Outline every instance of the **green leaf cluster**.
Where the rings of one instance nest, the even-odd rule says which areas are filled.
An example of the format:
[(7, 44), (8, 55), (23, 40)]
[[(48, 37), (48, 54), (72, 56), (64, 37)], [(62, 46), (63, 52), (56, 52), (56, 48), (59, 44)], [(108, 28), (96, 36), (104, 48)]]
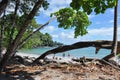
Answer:
[(116, 1), (118, 0), (72, 0), (72, 3), (71, 1), (70, 6), (74, 9), (78, 11), (80, 8), (82, 10), (88, 14), (89, 14), (94, 11), (96, 14), (103, 13), (107, 10), (106, 9), (114, 7), (116, 5)]
[(82, 36), (86, 34), (87, 33), (87, 29), (88, 25), (90, 25), (91, 22), (89, 20), (87, 14), (86, 14), (83, 12), (78, 10), (78, 11), (75, 10), (71, 8), (63, 8), (65, 9), (61, 9), (57, 12), (51, 14), (52, 17), (53, 15), (57, 17), (57, 21), (59, 22), (58, 27), (61, 28), (68, 29), (72, 28), (75, 29), (75, 33), (74, 31), (75, 34), (74, 38), (75, 36), (75, 38), (80, 35)]
[(42, 3), (42, 8), (43, 6), (44, 10), (48, 10), (47, 9), (49, 5), (50, 4), (46, 1), (48, 0), (44, 0), (43, 5)]
[[(24, 48), (30, 48), (44, 46), (53, 46), (58, 45), (58, 43), (53, 41), (51, 35), (47, 33), (43, 34), (40, 32), (35, 33), (27, 42), (26, 40), (26, 43), (21, 47)], [(3, 39), (3, 46), (6, 47), (8, 46), (10, 38), (10, 35), (13, 28), (12, 23), (14, 14), (13, 16), (13, 14), (10, 14), (6, 15), (6, 16), (4, 20), (0, 20), (0, 30), (2, 25), (3, 27), (4, 25), (4, 32), (3, 36), (4, 34)], [(26, 37), (37, 29), (38, 29), (39, 26), (40, 28), (40, 24), (37, 23), (34, 17), (31, 22), (28, 26), (21, 40), (21, 41), (25, 39)], [(14, 28), (14, 32), (12, 38), (15, 39), (16, 35), (17, 35), (20, 29), (22, 24), (24, 23), (26, 15), (18, 16), (17, 14), (15, 23)], [(2, 17), (1, 19), (3, 19)]]
[(33, 48), (44, 46), (50, 46), (53, 47), (51, 46), (64, 45), (62, 43), (54, 42), (52, 39), (51, 35), (47, 33), (44, 34), (40, 32), (38, 32), (32, 36), (23, 46), (22, 48), (28, 48), (26, 49)]
[[(13, 20), (14, 14), (9, 14), (5, 16), (5, 19), (0, 21), (0, 27), (3, 26), (4, 26), (3, 42), (4, 47), (7, 47), (9, 43), (11, 34), (13, 29)], [(21, 27), (21, 26), (25, 20), (25, 16), (24, 15), (20, 16), (19, 17), (17, 14), (15, 23), (14, 27), (14, 31), (12, 37), (12, 39), (16, 39), (15, 38), (19, 31)], [(37, 24), (37, 23), (34, 18), (29, 25), (26, 30), (26, 32), (23, 37), (23, 38), (30, 34), (32, 32), (36, 29), (37, 29), (38, 26), (39, 28), (39, 24)], [(4, 17), (0, 18), (3, 19), (3, 18)], [(2, 24), (3, 23), (5, 24)]]

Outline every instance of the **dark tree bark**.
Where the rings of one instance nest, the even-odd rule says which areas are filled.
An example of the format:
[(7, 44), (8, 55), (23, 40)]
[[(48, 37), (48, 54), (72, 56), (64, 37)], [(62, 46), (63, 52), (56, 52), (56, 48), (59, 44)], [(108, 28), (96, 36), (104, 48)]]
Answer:
[(11, 23), (12, 27), (11, 25), (12, 29), (10, 33), (9, 42), (9, 44), (10, 46), (13, 41), (13, 36), (15, 28), (16, 22), (17, 13), (19, 6), (19, 0), (16, 0), (15, 3), (14, 16), (13, 14), (12, 23), (11, 21), (12, 25)]
[(3, 26), (1, 26), (0, 31), (0, 61), (2, 57), (2, 34), (3, 30), (2, 32)]
[(0, 17), (1, 15), (4, 11), (9, 3), (10, 0), (2, 0), (0, 3)]
[[(0, 63), (0, 71), (1, 73), (3, 69), (8, 61), (13, 55), (16, 50), (19, 43), (28, 25), (31, 21), (41, 6), (43, 2), (43, 0), (38, 0), (30, 13), (26, 18), (24, 23), (21, 27), (21, 28), (16, 36), (15, 40), (13, 40), (12, 44), (8, 46), (10, 47), (7, 48), (7, 51), (2, 59)], [(12, 45), (12, 46), (11, 47), (11, 45)]]
[(55, 17), (52, 18), (47, 22), (39, 27), (38, 29), (31, 33), (24, 39), (19, 43), (15, 50), (16, 50), (15, 52), (14, 50), (13, 55), (14, 56), (16, 52), (18, 50), (17, 49), (21, 48), (27, 41), (28, 40), (32, 37), (30, 36), (32, 36), (40, 30), (46, 26), (55, 19), (57, 18)]
[(0, 62), (2, 58), (2, 49), (3, 45), (2, 47), (3, 39), (3, 30), (4, 26), (4, 22), (2, 22), (3, 24), (1, 25), (0, 32)]
[(112, 53), (108, 55), (103, 58), (103, 59), (107, 61), (111, 58), (114, 57), (114, 54)]
[(117, 32), (118, 28), (117, 30), (118, 26), (117, 28), (118, 19), (117, 21), (118, 13), (118, 2), (116, 2), (116, 5), (114, 9), (114, 30), (113, 39), (112, 52), (110, 52), (116, 56), (117, 50)]
[(117, 54), (119, 50), (116, 49), (118, 49), (117, 46), (118, 45), (119, 45), (117, 42), (117, 32), (118, 28), (117, 30), (118, 26), (117, 24), (118, 22), (118, 18), (117, 20), (118, 16), (118, 0), (114, 9), (114, 29), (113, 38), (112, 49), (111, 54), (108, 55), (103, 58), (103, 59), (107, 60), (112, 57), (115, 56), (117, 55), (115, 54)]
[[(2, 0), (0, 3), (0, 17), (1, 15), (5, 10), (9, 2), (9, 0)], [(4, 27), (4, 23), (3, 23), (0, 29), (0, 61), (2, 57), (2, 44), (3, 32), (3, 27), (4, 29), (3, 25)]]
[(4, 27), (5, 15), (5, 10), (2, 18), (4, 19), (1, 21), (1, 22), (0, 35), (0, 61), (1, 61), (3, 54), (2, 55), (3, 47), (3, 39)]
[[(44, 53), (39, 57), (35, 60), (32, 62), (34, 63), (38, 62), (40, 59), (44, 59), (47, 55), (54, 54), (66, 51), (76, 49), (88, 47), (96, 47), (98, 51), (100, 48), (108, 49), (112, 49), (112, 41), (88, 41), (86, 42), (78, 42), (74, 44), (70, 45), (61, 46), (54, 49), (48, 51)], [(120, 47), (120, 41), (119, 43), (119, 47), (118, 48)], [(96, 52), (98, 52), (97, 50)]]

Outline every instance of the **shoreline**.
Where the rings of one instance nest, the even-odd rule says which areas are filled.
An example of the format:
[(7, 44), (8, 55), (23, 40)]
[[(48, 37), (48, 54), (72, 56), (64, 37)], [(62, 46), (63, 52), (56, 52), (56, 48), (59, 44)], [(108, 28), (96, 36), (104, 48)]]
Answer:
[[(103, 64), (97, 61), (88, 61), (83, 64), (82, 62), (78, 62), (74, 63), (68, 60), (72, 59), (73, 58), (65, 59), (68, 57), (65, 57), (60, 60), (58, 59), (59, 60), (54, 59), (53, 61), (52, 57), (48, 57), (45, 62), (44, 59), (41, 66), (41, 63), (38, 63), (34, 65), (29, 65), (29, 62), (32, 61), (33, 57), (38, 57), (39, 55), (30, 54), (26, 53), (17, 52), (17, 55), (21, 56), (22, 57), (26, 60), (24, 61), (28, 61), (28, 65), (27, 62), (26, 62), (23, 64), (19, 63), (19, 61), (16, 57), (16, 59), (12, 59), (11, 63), (8, 63), (10, 64), (6, 66), (6, 71), (1, 73), (3, 74), (0, 77), (0, 79), (5, 80), (109, 80), (120, 80), (120, 71), (107, 64)], [(61, 62), (62, 61), (64, 62)]]
[(31, 57), (35, 57), (36, 59), (39, 55), (27, 53), (19, 52), (17, 52), (16, 55), (18, 55), (22, 57), (26, 56)]
[[(55, 56), (53, 60), (53, 56), (46, 56), (46, 60), (47, 59), (51, 61), (62, 62), (68, 63), (69, 62), (73, 62), (71, 57), (65, 57)], [(41, 55), (31, 54), (27, 53), (17, 52), (16, 54), (22, 57), (27, 57), (31, 58), (32, 57), (36, 58), (40, 56)]]
[[(69, 53), (71, 57), (75, 58), (79, 57), (78, 58), (85, 56), (88, 58), (97, 58), (101, 59), (102, 58), (110, 53), (110, 50), (101, 49), (98, 54), (95, 54), (95, 48), (93, 47), (88, 47), (90, 48), (85, 48), (72, 50), (64, 52), (63, 52), (59, 54), (59, 53), (55, 55), (59, 56), (63, 56), (64, 53), (65, 53), (66, 58), (68, 55)], [(39, 55), (39, 56), (49, 50), (53, 49), (53, 47), (47, 48), (42, 47), (40, 48), (36, 48), (28, 50), (24, 50), (22, 51), (21, 49), (21, 52), (29, 53), (33, 53)]]
[[(120, 80), (120, 71), (116, 69), (111, 66), (106, 64), (102, 64), (96, 61), (95, 62), (91, 61), (85, 62), (87, 64), (79, 63), (81, 62), (75, 63), (71, 63), (70, 61), (68, 65), (68, 63), (63, 63), (51, 61), (50, 62), (44, 61), (43, 60), (43, 65), (42, 65), (38, 63), (35, 65), (28, 65), (25, 63), (26, 65), (20, 63), (18, 64), (14, 63), (14, 61), (17, 61), (13, 59), (13, 65), (11, 62), (6, 68), (7, 72), (2, 72), (2, 76), (1, 74), (0, 79), (5, 80)], [(26, 58), (24, 57), (24, 59), (29, 60), (31, 60), (31, 58)], [(23, 56), (26, 56), (24, 55), (26, 54), (22, 55)], [(21, 52), (20, 56), (22, 54)]]
[[(65, 63), (77, 63), (71, 59), (79, 59), (82, 58), (82, 57), (79, 57), (79, 58), (76, 57), (61, 57), (61, 56), (56, 56), (54, 57), (54, 55), (51, 56), (50, 54), (49, 56), (46, 56), (47, 59), (51, 61), (62, 62), (64, 63), (65, 62)], [(31, 57), (38, 58), (40, 55), (37, 55), (37, 54), (31, 54), (31, 53), (23, 53), (23, 52), (18, 52), (16, 54), (22, 57), (28, 57), (31, 58)], [(120, 65), (120, 59), (117, 59), (114, 57), (110, 59), (111, 60), (115, 61), (116, 63), (118, 63), (118, 65)], [(98, 59), (98, 58), (91, 58), (91, 59)], [(83, 57), (84, 57), (84, 56)], [(53, 58), (54, 57), (54, 58)], [(87, 57), (86, 58), (87, 58)]]

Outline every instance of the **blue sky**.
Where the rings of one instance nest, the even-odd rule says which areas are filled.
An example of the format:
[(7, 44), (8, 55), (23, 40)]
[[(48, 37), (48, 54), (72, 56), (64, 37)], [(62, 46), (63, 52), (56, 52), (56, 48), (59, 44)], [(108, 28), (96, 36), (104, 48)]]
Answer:
[[(65, 30), (61, 28), (58, 28), (58, 24), (56, 20), (55, 20), (52, 22), (47, 26), (43, 29), (42, 28), (41, 32), (46, 33), (46, 32), (50, 34), (52, 37), (54, 41), (56, 41), (66, 44), (70, 44), (80, 41), (85, 41), (102, 40), (112, 40), (113, 38), (113, 27), (114, 13), (114, 9), (109, 9), (103, 14), (96, 15), (93, 13), (90, 15), (88, 15), (89, 19), (92, 23), (88, 28), (88, 34), (85, 34), (87, 35), (80, 37), (82, 36), (80, 36), (76, 38), (74, 38), (74, 31), (73, 29), (69, 29)], [(50, 3), (49, 8), (45, 11), (42, 9), (40, 9), (40, 15), (36, 17), (36, 19), (39, 24), (43, 24), (47, 22), (50, 18), (49, 14), (59, 10), (60, 9), (66, 7), (68, 7), (70, 2), (72, 1), (70, 0), (59, 0), (61, 1), (53, 0), (48, 0)], [(118, 14), (118, 40), (120, 40), (120, 11), (119, 13), (120, 9), (120, 3), (119, 1)]]

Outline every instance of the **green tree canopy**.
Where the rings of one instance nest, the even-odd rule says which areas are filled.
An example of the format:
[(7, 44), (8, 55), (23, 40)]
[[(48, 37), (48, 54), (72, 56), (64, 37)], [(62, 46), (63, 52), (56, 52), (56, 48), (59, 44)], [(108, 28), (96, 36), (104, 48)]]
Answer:
[(77, 11), (81, 9), (82, 10), (88, 14), (91, 14), (91, 12), (95, 12), (96, 14), (103, 13), (109, 8), (113, 8), (116, 4), (116, 1), (118, 0), (72, 0), (71, 4), (70, 5), (73, 9), (77, 10)]
[[(51, 35), (47, 33), (44, 34), (38, 31), (38, 32), (31, 37), (22, 47), (23, 48), (31, 48), (45, 46), (53, 46), (57, 45), (57, 43), (53, 41)], [(8, 14), (7, 16), (6, 14), (6, 19), (1, 21), (0, 20), (0, 25), (1, 27), (3, 22), (5, 27), (6, 26), (4, 30), (3, 45), (3, 47), (7, 47), (9, 44), (9, 39), (12, 28), (12, 19), (14, 15), (15, 14)], [(28, 26), (21, 40), (21, 41), (25, 38), (31, 33), (35, 31), (35, 30), (41, 25), (37, 23), (34, 17), (31, 22)], [(16, 18), (16, 23), (14, 31), (13, 37), (14, 39), (20, 29), (21, 26), (20, 26), (24, 21), (24, 15), (20, 16), (17, 15)]]
[(87, 14), (86, 14), (83, 12), (79, 10), (77, 11), (71, 8), (63, 8), (65, 9), (61, 9), (57, 12), (51, 14), (52, 17), (53, 15), (57, 17), (57, 21), (59, 22), (58, 27), (61, 28), (67, 29), (72, 28), (74, 28), (75, 32), (74, 31), (75, 37), (75, 38), (80, 35), (82, 36), (86, 34), (87, 32), (87, 28), (90, 24), (91, 23), (88, 18)]

